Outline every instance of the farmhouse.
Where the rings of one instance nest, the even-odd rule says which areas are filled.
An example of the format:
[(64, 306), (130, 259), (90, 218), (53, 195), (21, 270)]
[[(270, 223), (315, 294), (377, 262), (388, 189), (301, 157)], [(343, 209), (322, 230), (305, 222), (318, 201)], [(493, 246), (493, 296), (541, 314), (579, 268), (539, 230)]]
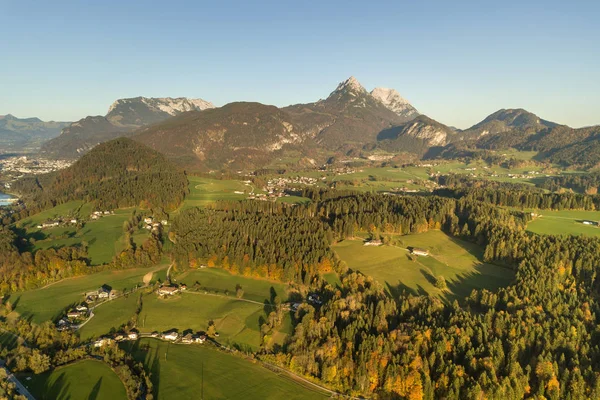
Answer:
[(164, 340), (168, 340), (173, 341), (177, 340), (179, 336), (177, 332), (170, 332), (162, 334), (162, 337)]
[(194, 339), (193, 335), (190, 333), (188, 333), (182, 337), (182, 343), (186, 343), (187, 344), (193, 343)]
[(164, 287), (160, 287), (157, 292), (160, 295), (173, 295), (179, 292), (179, 288), (171, 286), (162, 286)]
[(67, 318), (72, 319), (76, 319), (81, 317), (83, 313), (79, 311), (69, 311), (67, 314)]
[(429, 255), (429, 251), (425, 249), (413, 247), (411, 250), (411, 254), (413, 254), (419, 256), (427, 256)]
[(110, 290), (104, 287), (101, 287), (98, 291), (98, 298), (108, 298), (110, 293)]
[(585, 225), (598, 225), (595, 222), (587, 220), (584, 220), (583, 223)]
[(138, 332), (134, 330), (131, 330), (128, 334), (128, 339), (131, 340), (137, 340), (139, 336)]
[(106, 338), (100, 338), (93, 343), (94, 347), (102, 347), (102, 346), (110, 344), (113, 340), (110, 338)]
[(381, 246), (382, 244), (383, 243), (379, 240), (369, 240), (364, 243), (364, 246)]
[(201, 336), (196, 336), (194, 337), (194, 341), (195, 343), (199, 343), (201, 344), (205, 342), (206, 340), (206, 336), (204, 335), (199, 335)]

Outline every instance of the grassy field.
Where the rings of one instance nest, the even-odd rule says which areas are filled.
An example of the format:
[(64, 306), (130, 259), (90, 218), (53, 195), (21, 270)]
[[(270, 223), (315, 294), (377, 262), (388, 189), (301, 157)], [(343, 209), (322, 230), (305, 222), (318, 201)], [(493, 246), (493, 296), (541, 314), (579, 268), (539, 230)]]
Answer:
[(150, 339), (143, 339), (136, 343), (127, 343), (123, 346), (130, 351), (136, 359), (144, 363), (152, 374), (156, 399), (199, 399), (202, 393), (205, 399), (265, 399), (283, 399), (296, 400), (329, 398), (315, 389), (303, 385), (283, 375), (277, 374), (259, 365), (235, 356), (218, 351), (206, 345), (177, 345)]
[[(83, 228), (79, 229), (73, 226), (52, 228), (41, 230), (36, 228), (37, 225), (49, 219), (60, 217), (74, 217), (80, 219), (88, 218), (92, 210), (92, 204), (78, 201), (73, 201), (42, 212), (19, 222), (17, 227), (25, 229), (25, 233), (33, 244), (33, 251), (40, 249), (57, 248), (84, 243), (88, 245), (88, 255), (92, 265), (98, 265), (112, 261), (113, 256), (124, 248), (123, 223), (130, 218), (133, 208), (116, 210), (114, 215), (106, 216), (98, 220), (86, 222)], [(133, 238), (138, 242), (143, 242), (141, 231)]]
[(117, 290), (134, 287), (138, 284), (142, 285), (142, 279), (145, 274), (158, 268), (166, 269), (166, 265), (154, 268), (143, 268), (114, 271), (105, 271), (95, 274), (72, 278), (61, 281), (43, 288), (12, 294), (9, 299), (17, 313), (26, 318), (31, 318), (34, 322), (39, 323), (59, 317), (68, 306), (83, 301), (85, 292), (97, 289), (102, 285), (106, 284)]
[[(420, 294), (438, 295), (443, 298), (465, 297), (475, 288), (486, 288), (492, 290), (509, 284), (513, 278), (513, 272), (505, 268), (481, 262), (482, 250), (473, 244), (454, 239), (439, 231), (431, 231), (426, 233), (397, 237), (401, 242), (399, 246), (364, 247), (362, 240), (346, 240), (335, 245), (334, 248), (337, 253), (350, 267), (374, 278), (387, 288), (389, 292), (395, 295), (404, 290)], [(408, 247), (418, 247), (427, 249), (431, 252), (429, 257), (418, 257), (413, 262), (409, 257)], [(442, 275), (447, 281), (448, 290), (440, 290), (434, 286), (435, 278)]]
[(210, 290), (228, 291), (234, 295), (237, 284), (241, 285), (244, 292), (243, 298), (260, 302), (264, 302), (266, 300), (270, 301), (272, 288), (282, 301), (287, 300), (288, 294), (287, 285), (282, 283), (259, 279), (255, 279), (237, 275), (233, 275), (224, 270), (216, 268), (205, 268), (187, 272), (178, 277), (176, 281), (187, 284), (190, 287), (198, 282), (202, 288), (206, 288)]
[(85, 360), (64, 367), (60, 367), (51, 372), (35, 375), (26, 375), (20, 376), (21, 381), (37, 400), (60, 400), (79, 399), (114, 400), (127, 399), (126, 390), (118, 376), (112, 371), (110, 367), (102, 362), (94, 360)]
[(82, 327), (79, 331), (80, 338), (85, 341), (93, 337), (97, 337), (110, 332), (113, 327), (116, 330), (131, 319), (135, 312), (139, 297), (139, 293), (134, 293), (126, 297), (121, 297), (98, 307), (94, 311), (94, 317)]
[(541, 215), (529, 223), (527, 227), (529, 231), (540, 234), (552, 234), (556, 235), (560, 234), (573, 235), (600, 236), (600, 229), (598, 226), (582, 224), (584, 220), (596, 221), (600, 221), (600, 211), (589, 211), (567, 210), (558, 211), (544, 210), (530, 210)]
[(236, 299), (198, 293), (189, 292), (166, 299), (159, 298), (154, 294), (144, 297), (138, 327), (141, 332), (164, 331), (175, 329), (181, 333), (189, 329), (193, 331), (206, 331), (210, 320), (214, 321), (216, 328), (219, 333), (219, 341), (223, 343), (256, 350), (260, 344), (260, 319), (266, 317), (263, 305), (240, 301)]
[(245, 184), (241, 181), (235, 180), (221, 180), (198, 177), (199, 176), (188, 176), (190, 192), (186, 198), (182, 207), (183, 209), (198, 206), (203, 207), (218, 200), (242, 200), (247, 197), (243, 194), (236, 194), (235, 191), (252, 193), (253, 187)]

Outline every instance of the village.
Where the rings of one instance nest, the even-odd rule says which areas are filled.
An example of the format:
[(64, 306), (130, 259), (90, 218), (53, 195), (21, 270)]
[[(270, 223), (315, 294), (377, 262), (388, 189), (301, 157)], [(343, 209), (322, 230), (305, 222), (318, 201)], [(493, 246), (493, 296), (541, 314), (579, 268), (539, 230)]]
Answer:
[[(72, 163), (72, 161), (64, 160), (54, 160), (36, 157), (34, 158), (30, 158), (26, 156), (13, 156), (0, 160), (0, 170), (4, 179), (9, 182), (27, 176), (43, 174), (63, 169), (69, 167)], [(8, 183), (6, 188), (10, 189), (10, 183)]]

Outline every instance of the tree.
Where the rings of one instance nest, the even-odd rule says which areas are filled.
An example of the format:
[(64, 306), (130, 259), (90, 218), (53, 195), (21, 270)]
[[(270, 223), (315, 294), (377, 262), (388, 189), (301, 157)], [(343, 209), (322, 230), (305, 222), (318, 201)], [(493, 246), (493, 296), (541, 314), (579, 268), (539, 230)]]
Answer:
[(236, 286), (236, 297), (239, 299), (243, 297), (244, 293), (244, 292), (241, 285), (239, 284), (237, 285)]
[(442, 276), (438, 276), (435, 281), (435, 287), (439, 289), (445, 289), (447, 288), (447, 284), (445, 278)]

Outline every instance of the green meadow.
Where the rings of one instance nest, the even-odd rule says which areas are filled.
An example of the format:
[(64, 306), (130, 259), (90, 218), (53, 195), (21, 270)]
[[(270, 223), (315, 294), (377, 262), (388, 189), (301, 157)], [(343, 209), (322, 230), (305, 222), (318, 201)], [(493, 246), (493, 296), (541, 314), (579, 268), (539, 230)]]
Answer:
[(560, 234), (571, 235), (600, 236), (600, 227), (593, 225), (587, 225), (583, 224), (583, 220), (596, 222), (600, 221), (600, 211), (560, 210), (562, 211), (544, 210), (531, 210), (540, 215), (527, 224), (527, 230), (539, 234), (547, 234), (560, 235)]
[[(88, 220), (82, 228), (71, 226), (59, 227), (39, 230), (36, 226), (49, 219), (53, 219), (58, 217), (69, 218), (87, 219), (92, 211), (92, 204), (78, 201), (72, 201), (42, 212), (17, 223), (17, 228), (23, 228), (33, 245), (33, 251), (40, 249), (58, 248), (85, 243), (88, 248), (88, 255), (92, 265), (98, 265), (110, 262), (115, 255), (124, 249), (123, 223), (130, 218), (133, 208), (115, 210), (114, 215), (105, 216), (97, 220)], [(148, 234), (139, 230), (133, 238), (138, 243), (142, 243)]]
[(94, 309), (94, 317), (87, 322), (79, 331), (80, 338), (84, 341), (101, 336), (110, 332), (113, 327), (116, 331), (123, 325), (127, 323), (133, 316), (137, 306), (140, 293), (132, 293), (126, 297), (124, 296), (103, 304)]
[(241, 181), (235, 180), (221, 180), (206, 178), (195, 176), (188, 176), (190, 193), (187, 195), (182, 208), (197, 207), (203, 207), (213, 203), (219, 200), (242, 200), (247, 197), (243, 194), (237, 194), (234, 192), (252, 192), (253, 187), (245, 184)]
[(230, 345), (237, 345), (241, 348), (249, 348), (256, 351), (260, 344), (260, 321), (266, 317), (263, 305), (238, 300), (233, 297), (230, 298), (201, 293), (187, 292), (164, 299), (152, 294), (144, 297), (142, 311), (139, 317), (138, 329), (142, 332), (162, 331), (176, 330), (182, 333), (187, 330), (198, 331), (207, 331), (209, 321), (214, 321), (219, 336), (218, 341)]
[(131, 352), (138, 361), (143, 362), (152, 375), (155, 399), (200, 399), (202, 394), (204, 399), (255, 399), (268, 400), (273, 399), (306, 400), (330, 398), (316, 388), (307, 386), (283, 374), (278, 374), (248, 360), (216, 350), (209, 345), (185, 345), (168, 343), (153, 339), (143, 339), (134, 343), (125, 343), (122, 347)]
[[(137, 285), (143, 285), (143, 275), (155, 270), (167, 268), (165, 265), (161, 267), (106, 271), (88, 275), (66, 279), (39, 289), (11, 294), (8, 300), (14, 306), (14, 311), (23, 317), (30, 318), (35, 322), (39, 323), (59, 317), (67, 307), (80, 302), (84, 300), (84, 294), (89, 291), (94, 290), (105, 284), (117, 290), (130, 289)], [(101, 307), (109, 307), (108, 304)]]
[[(362, 240), (345, 240), (333, 246), (340, 258), (351, 268), (372, 277), (385, 287), (391, 294), (396, 295), (404, 290), (417, 294), (435, 295), (448, 299), (465, 297), (474, 289), (486, 288), (492, 290), (509, 284), (514, 276), (512, 271), (503, 267), (481, 262), (482, 251), (478, 246), (452, 238), (440, 231), (431, 231), (421, 234), (398, 236), (399, 246), (364, 246)], [(429, 250), (430, 255), (410, 258), (408, 247), (417, 247)], [(434, 286), (435, 280), (439, 276), (443, 276), (447, 283), (447, 290), (438, 289)]]
[(177, 277), (176, 281), (180, 283), (184, 283), (191, 288), (197, 281), (201, 287), (210, 291), (217, 291), (222, 292), (227, 291), (231, 294), (235, 295), (237, 285), (241, 285), (244, 292), (243, 298), (259, 302), (270, 301), (272, 289), (284, 302), (288, 296), (288, 289), (286, 284), (279, 282), (274, 282), (266, 280), (234, 275), (225, 270), (217, 268), (205, 268), (188, 271)]
[(82, 399), (107, 400), (126, 400), (127, 396), (125, 388), (119, 378), (107, 364), (94, 360), (84, 360), (38, 375), (23, 374), (19, 378), (35, 398), (39, 400), (59, 400)]

